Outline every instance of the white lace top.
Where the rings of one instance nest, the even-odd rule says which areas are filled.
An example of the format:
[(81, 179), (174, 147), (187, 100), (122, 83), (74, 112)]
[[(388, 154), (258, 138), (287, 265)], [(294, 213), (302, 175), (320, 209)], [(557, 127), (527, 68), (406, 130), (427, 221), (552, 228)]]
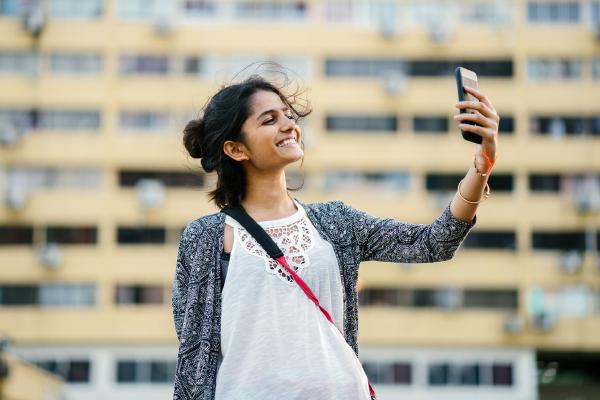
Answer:
[(221, 336), (221, 352), (216, 381), (215, 400), (236, 400), (303, 399), (320, 400), (343, 399), (370, 400), (367, 378), (358, 359), (339, 331), (343, 329), (343, 295), (338, 264), (332, 246), (320, 236), (308, 219), (302, 206), (294, 200), (298, 210), (292, 215), (282, 219), (258, 222), (282, 249), (289, 264), (305, 281), (331, 316), (337, 328), (328, 321), (315, 304), (311, 302), (289, 273), (268, 255), (241, 225), (227, 215), (225, 222), (233, 227), (234, 237), (226, 280), (222, 293)]

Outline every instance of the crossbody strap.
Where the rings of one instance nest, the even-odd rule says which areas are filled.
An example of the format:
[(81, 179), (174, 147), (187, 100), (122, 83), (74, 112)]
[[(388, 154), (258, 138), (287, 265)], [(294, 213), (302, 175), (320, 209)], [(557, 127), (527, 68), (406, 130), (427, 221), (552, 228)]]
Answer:
[[(318, 307), (329, 322), (344, 336), (334, 323), (329, 313), (321, 304), (310, 288), (305, 282), (288, 264), (283, 253), (275, 242), (255, 220), (240, 207), (223, 208), (223, 212), (231, 217), (241, 224), (267, 253), (288, 271), (310, 300)], [(376, 395), (374, 390), (369, 381), (368, 383), (369, 389), (372, 400), (376, 399)]]

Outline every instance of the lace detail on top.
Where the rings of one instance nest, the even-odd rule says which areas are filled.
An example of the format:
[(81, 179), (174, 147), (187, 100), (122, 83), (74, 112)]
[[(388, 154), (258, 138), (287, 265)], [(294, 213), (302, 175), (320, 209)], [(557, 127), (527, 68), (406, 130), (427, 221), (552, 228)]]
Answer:
[[(307, 253), (313, 246), (314, 242), (312, 235), (306, 216), (302, 214), (302, 218), (297, 221), (285, 225), (268, 227), (263, 226), (268, 235), (272, 238), (282, 251), (285, 256), (289, 266), (296, 272), (309, 266), (310, 264), (310, 259)], [(278, 262), (271, 258), (252, 236), (242, 226), (236, 226), (237, 232), (241, 245), (247, 252), (264, 260), (266, 271), (277, 276), (283, 281), (291, 285), (295, 284), (295, 281), (291, 274), (282, 266)]]

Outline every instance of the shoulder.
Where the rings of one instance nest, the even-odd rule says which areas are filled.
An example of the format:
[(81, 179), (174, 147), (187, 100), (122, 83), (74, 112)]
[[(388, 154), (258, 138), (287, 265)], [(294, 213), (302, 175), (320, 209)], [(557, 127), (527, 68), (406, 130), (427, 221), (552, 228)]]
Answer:
[(339, 217), (345, 215), (348, 211), (348, 205), (340, 200), (332, 200), (328, 201), (309, 203), (304, 203), (300, 202), (305, 208), (309, 212), (321, 217)]
[(225, 217), (223, 213), (219, 212), (203, 216), (202, 216), (188, 223), (184, 229), (181, 236), (181, 240), (186, 241), (198, 241), (198, 239), (202, 239), (203, 243), (207, 244), (211, 242), (211, 240), (216, 240), (219, 236), (219, 229), (222, 227)]

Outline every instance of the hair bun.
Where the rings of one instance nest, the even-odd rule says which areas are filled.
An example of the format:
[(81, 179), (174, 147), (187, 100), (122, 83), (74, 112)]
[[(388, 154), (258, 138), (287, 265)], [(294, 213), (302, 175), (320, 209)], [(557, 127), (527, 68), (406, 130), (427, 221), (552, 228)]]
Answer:
[(202, 158), (204, 155), (203, 147), (203, 143), (205, 138), (204, 123), (203, 119), (193, 119), (188, 122), (183, 131), (184, 135), (183, 139), (184, 145), (186, 149), (192, 158)]

